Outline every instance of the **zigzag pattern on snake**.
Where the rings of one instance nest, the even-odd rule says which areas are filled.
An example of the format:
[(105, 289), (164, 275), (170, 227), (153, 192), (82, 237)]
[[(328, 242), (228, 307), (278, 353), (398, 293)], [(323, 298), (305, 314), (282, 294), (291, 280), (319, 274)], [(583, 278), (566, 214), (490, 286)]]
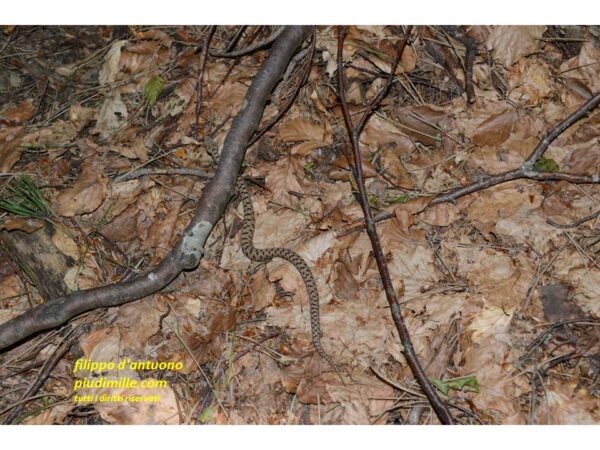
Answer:
[(344, 381), (337, 367), (332, 358), (324, 349), (321, 342), (320, 310), (319, 295), (316, 283), (311, 270), (305, 261), (295, 252), (287, 248), (275, 248), (259, 249), (253, 246), (253, 240), (255, 229), (255, 221), (252, 201), (248, 190), (243, 180), (236, 185), (242, 201), (244, 219), (241, 231), (241, 246), (243, 254), (251, 260), (258, 262), (268, 262), (275, 258), (281, 258), (291, 263), (299, 272), (304, 282), (308, 293), (310, 308), (310, 324), (311, 328), (312, 342), (318, 354), (332, 366), (342, 381)]

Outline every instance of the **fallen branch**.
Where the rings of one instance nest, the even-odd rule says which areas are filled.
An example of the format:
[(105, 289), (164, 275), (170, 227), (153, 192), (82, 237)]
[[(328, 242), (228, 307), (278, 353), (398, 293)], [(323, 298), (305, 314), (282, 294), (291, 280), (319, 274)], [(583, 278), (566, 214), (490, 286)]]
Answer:
[(257, 129), (270, 94), (282, 76), (289, 62), (310, 31), (309, 27), (290, 26), (285, 28), (274, 44), (271, 53), (253, 80), (246, 94), (241, 110), (235, 118), (225, 140), (215, 175), (206, 186), (197, 204), (195, 215), (178, 243), (158, 266), (147, 273), (132, 280), (76, 292), (69, 295), (51, 300), (23, 314), (0, 325), (0, 350), (5, 349), (39, 332), (60, 326), (75, 316), (97, 308), (116, 306), (148, 296), (162, 289), (177, 277), (182, 271), (196, 268), (202, 258), (204, 245), (215, 224), (219, 221), (234, 190), (236, 181), (244, 158), (248, 142)]
[(343, 43), (345, 35), (345, 30), (342, 26), (339, 31), (337, 60), (338, 92), (344, 117), (345, 124), (352, 148), (354, 163), (351, 167), (358, 189), (360, 203), (365, 219), (367, 233), (372, 245), (374, 255), (394, 322), (398, 331), (403, 348), (403, 353), (411, 370), (442, 424), (453, 424), (454, 420), (447, 407), (438, 395), (429, 381), (417, 357), (407, 328), (401, 313), (400, 306), (391, 279), (369, 205), (364, 179), (359, 143), (359, 137), (370, 115), (379, 105), (389, 91), (397, 66), (408, 40), (412, 27), (407, 28), (404, 39), (400, 45), (384, 87), (368, 106), (363, 115), (356, 126), (353, 125), (346, 97), (343, 69)]
[[(548, 132), (520, 167), (500, 174), (487, 176), (478, 181), (437, 196), (433, 198), (426, 208), (448, 202), (454, 203), (458, 198), (487, 188), (518, 179), (529, 179), (541, 181), (565, 181), (576, 184), (600, 184), (600, 174), (590, 175), (579, 175), (556, 172), (543, 172), (535, 169), (535, 165), (544, 154), (552, 142), (572, 125), (587, 115), (600, 104), (600, 93), (597, 93), (573, 113)], [(340, 232), (338, 236), (346, 235), (363, 229), (366, 224), (360, 223)], [(394, 213), (386, 211), (379, 214), (373, 218), (374, 222), (382, 221), (394, 217)], [(580, 223), (582, 223), (595, 217), (591, 217)]]
[(535, 169), (535, 165), (546, 151), (551, 143), (566, 130), (575, 123), (592, 111), (600, 102), (600, 93), (597, 93), (577, 110), (560, 123), (544, 136), (542, 140), (534, 150), (519, 168), (496, 175), (490, 176), (469, 185), (436, 197), (431, 201), (430, 205), (434, 205), (447, 202), (453, 202), (457, 199), (465, 195), (499, 184), (518, 179), (531, 179), (545, 181), (567, 181), (573, 183), (600, 183), (600, 174), (588, 176), (549, 172), (541, 172)]

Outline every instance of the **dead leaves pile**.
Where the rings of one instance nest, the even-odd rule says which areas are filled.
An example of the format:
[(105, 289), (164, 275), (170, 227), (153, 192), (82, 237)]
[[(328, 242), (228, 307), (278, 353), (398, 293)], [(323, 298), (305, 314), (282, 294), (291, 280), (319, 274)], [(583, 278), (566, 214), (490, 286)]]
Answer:
[[(598, 186), (516, 181), (461, 198), (456, 204), (426, 208), (431, 198), (440, 192), (520, 165), (548, 130), (599, 89), (598, 38), (590, 36), (576, 56), (566, 58), (545, 37), (548, 27), (480, 27), (469, 29), (480, 50), (473, 72), (477, 104), (467, 109), (464, 96), (450, 95), (442, 102), (425, 85), (427, 80), (452, 88), (452, 81), (424, 50), (428, 40), (419, 33), (403, 55), (392, 94), (367, 125), (360, 139), (372, 208), (393, 213), (394, 218), (377, 224), (396, 291), (403, 294), (404, 313), (417, 353), (433, 378), (477, 377), (479, 393), (450, 391), (451, 401), (471, 410), (484, 423), (599, 423), (600, 412), (592, 381), (577, 381), (584, 365), (571, 361), (545, 374), (543, 386), (535, 382), (534, 364), (518, 365), (521, 358), (542, 327), (561, 318), (545, 316), (538, 294), (542, 286), (559, 283), (569, 286), (566, 296), (589, 322), (600, 315), (597, 220), (570, 230), (557, 229), (545, 221), (572, 222), (599, 209)], [(343, 119), (330, 86), (335, 75), (336, 29), (318, 28), (316, 64), (291, 111), (247, 156), (247, 174), (265, 177), (268, 192), (255, 191), (256, 247), (291, 247), (313, 268), (320, 294), (324, 346), (347, 374), (347, 387), (311, 349), (307, 294), (300, 275), (288, 264), (278, 260), (256, 267), (239, 250), (240, 209), (232, 209), (211, 235), (201, 269), (183, 276), (171, 290), (110, 311), (104, 325), (85, 338), (81, 345), (85, 357), (116, 360), (124, 355), (184, 362), (184, 380), (173, 378), (159, 405), (152, 409), (118, 405), (93, 406), (105, 422), (123, 423), (382, 423), (405, 417), (420, 397), (403, 397), (393, 384), (415, 390), (392, 322), (366, 233), (340, 233), (362, 218), (343, 153)], [(104, 57), (98, 77), (102, 101), (93, 106), (72, 105), (67, 118), (36, 131), (27, 127), (32, 104), (9, 105), (0, 112), (0, 171), (11, 171), (26, 147), (44, 148), (37, 161), (20, 163), (19, 170), (36, 174), (50, 182), (53, 211), (72, 226), (69, 241), (60, 245), (76, 262), (68, 285), (74, 289), (114, 281), (139, 266), (155, 265), (170, 249), (188, 221), (202, 184), (189, 178), (155, 177), (117, 183), (109, 175), (126, 172), (154, 157), (156, 140), (163, 146), (187, 144), (169, 154), (179, 165), (210, 169), (213, 160), (204, 143), (194, 140), (196, 78), (200, 60), (193, 49), (175, 52), (174, 39), (193, 41), (195, 34), (183, 28), (172, 33), (136, 31), (131, 39), (113, 42)], [(344, 46), (351, 109), (360, 112), (382, 84), (369, 73), (389, 69), (398, 35), (392, 27), (350, 27)], [(199, 117), (200, 129), (217, 130), (210, 139), (220, 147), (262, 56), (244, 57), (226, 79), (230, 62), (210, 58), (205, 73), (205, 105)], [(560, 136), (546, 154), (566, 173), (598, 174), (600, 153), (596, 150), (600, 121), (597, 113)], [(140, 98), (145, 79), (162, 75), (174, 89), (148, 112)], [(38, 423), (61, 422), (70, 412), (63, 405), (32, 419)], [(1, 291), (9, 296), (21, 292), (20, 281), (13, 275), (2, 278)], [(507, 91), (499, 92), (492, 77), (502, 77)], [(448, 45), (464, 52), (461, 42), (448, 36)], [(23, 300), (10, 300), (9, 307), (23, 310)], [(538, 350), (539, 364), (550, 349), (542, 345)], [(453, 410), (466, 423), (477, 420)]]

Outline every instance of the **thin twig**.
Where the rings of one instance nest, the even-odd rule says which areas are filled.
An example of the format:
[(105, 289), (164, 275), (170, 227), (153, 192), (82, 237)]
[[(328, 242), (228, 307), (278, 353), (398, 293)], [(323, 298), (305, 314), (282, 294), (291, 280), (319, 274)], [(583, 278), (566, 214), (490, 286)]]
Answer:
[(401, 42), (397, 52), (390, 71), (387, 76), (384, 87), (372, 101), (368, 105), (361, 119), (355, 127), (355, 133), (360, 136), (368, 120), (374, 111), (388, 94), (395, 76), (395, 73), (403, 52), (407, 44), (412, 31), (413, 26), (408, 26), (405, 32), (404, 38)]
[(465, 33), (464, 42), (466, 49), (464, 65), (465, 63), (465, 89), (467, 96), (467, 103), (471, 106), (476, 100), (474, 89), (473, 80), (473, 67), (474, 61), (477, 51), (477, 44), (474, 38), (470, 37), (467, 33)]
[(26, 403), (25, 400), (34, 396), (43, 385), (50, 375), (52, 371), (70, 348), (81, 335), (89, 330), (89, 326), (81, 326), (69, 332), (64, 338), (61, 344), (57, 348), (51, 356), (44, 364), (36, 380), (22, 396), (18, 404), (6, 418), (3, 423), (8, 424), (12, 423), (21, 413)]
[(278, 122), (284, 116), (294, 103), (301, 89), (308, 80), (316, 46), (316, 30), (313, 29), (310, 53), (306, 61), (303, 73), (295, 91), (292, 96), (290, 96), (286, 104), (281, 109), (273, 119), (272, 119), (259, 130), (255, 134), (250, 141), (248, 145), (250, 147)]
[(205, 40), (202, 51), (202, 60), (197, 80), (196, 89), (195, 119), (194, 134), (197, 141), (199, 138), (199, 123), (201, 108), (203, 97), (203, 82), (206, 65), (208, 57), (209, 46), (216, 30), (216, 26), (210, 26), (209, 29), (207, 38)]
[[(337, 69), (339, 96), (345, 124), (352, 149), (354, 162), (352, 169), (357, 186), (362, 211), (365, 218), (367, 232), (382, 281), (387, 300), (390, 306), (392, 316), (399, 334), (402, 343), (404, 355), (414, 375), (442, 424), (453, 424), (454, 420), (446, 405), (442, 401), (430, 383), (417, 357), (406, 325), (402, 316), (396, 293), (393, 286), (369, 205), (364, 179), (359, 143), (360, 133), (373, 110), (377, 108), (384, 97), (381, 93), (375, 97), (374, 101), (370, 104), (356, 127), (353, 126), (346, 97), (343, 69), (343, 43), (345, 35), (345, 29), (340, 27), (338, 40)], [(400, 58), (408, 38), (409, 28), (394, 60), (396, 65)], [(387, 93), (394, 76), (390, 76), (381, 92)], [(395, 71), (394, 66), (390, 72), (392, 75)]]
[(230, 53), (237, 44), (248, 26), (246, 25), (241, 25), (238, 30), (230, 41), (225, 50), (226, 53)]
[(201, 364), (199, 362), (192, 351), (189, 347), (184, 341), (181, 337), (178, 331), (175, 331), (173, 327), (166, 321), (164, 322), (167, 326), (174, 334), (180, 343), (188, 353), (198, 368), (201, 374), (205, 380), (207, 384), (211, 390), (216, 401), (218, 405), (221, 409), (226, 417), (229, 418), (229, 415), (227, 411), (218, 396), (215, 388), (213, 384), (208, 377), (202, 368)]
[(546, 222), (552, 226), (562, 229), (574, 228), (584, 223), (594, 219), (600, 216), (600, 210), (599, 210), (594, 213), (590, 215), (584, 217), (572, 223), (568, 224), (559, 224), (555, 222), (550, 219), (547, 219)]
[(269, 45), (275, 41), (283, 31), (286, 27), (280, 27), (267, 38), (263, 40), (242, 49), (235, 51), (224, 52), (213, 50), (209, 52), (211, 56), (223, 58), (235, 58), (247, 55), (263, 48)]
[[(487, 176), (478, 181), (436, 196), (425, 208), (448, 202), (453, 203), (459, 198), (484, 189), (518, 179), (528, 179), (542, 181), (565, 181), (575, 184), (600, 184), (600, 174), (588, 175), (580, 175), (556, 172), (543, 172), (535, 169), (535, 165), (543, 155), (553, 141), (571, 126), (591, 112), (600, 102), (600, 92), (599, 92), (546, 134), (530, 155), (520, 167), (500, 174)], [(386, 211), (379, 214), (373, 218), (374, 222), (382, 221), (394, 217), (394, 213)], [(343, 235), (362, 230), (366, 224), (361, 223), (341, 232)]]

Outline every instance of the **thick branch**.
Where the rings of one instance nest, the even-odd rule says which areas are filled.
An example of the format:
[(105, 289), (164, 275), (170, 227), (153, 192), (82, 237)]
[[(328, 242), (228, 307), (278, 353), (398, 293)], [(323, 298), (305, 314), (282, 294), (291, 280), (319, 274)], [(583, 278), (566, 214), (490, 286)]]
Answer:
[[(374, 255), (381, 278), (386, 296), (391, 309), (391, 313), (402, 343), (404, 355), (414, 375), (442, 424), (454, 424), (453, 418), (445, 404), (443, 403), (430, 383), (416, 355), (408, 330), (402, 316), (398, 300), (394, 289), (373, 218), (369, 205), (364, 180), (359, 144), (359, 136), (368, 114), (376, 108), (385, 96), (379, 95), (375, 98), (378, 100), (370, 105), (356, 128), (353, 126), (346, 98), (343, 70), (343, 43), (345, 31), (342, 27), (339, 34), (337, 59), (338, 65), (338, 95), (340, 99), (346, 127), (351, 143), (354, 159), (353, 172), (359, 192), (360, 203), (365, 219), (367, 233), (372, 245)], [(399, 49), (395, 62), (399, 61), (407, 39), (406, 35)], [(393, 77), (389, 77), (382, 92), (387, 92)], [(394, 74), (394, 67), (390, 73)]]
[(47, 302), (5, 323), (0, 326), (0, 350), (5, 349), (39, 332), (60, 326), (72, 318), (87, 311), (103, 307), (116, 306), (148, 296), (162, 289), (186, 269), (195, 269), (203, 255), (204, 244), (212, 229), (219, 220), (234, 190), (235, 183), (243, 161), (248, 142), (257, 128), (270, 94), (282, 76), (293, 55), (309, 33), (310, 27), (287, 26), (274, 44), (272, 52), (257, 74), (248, 90), (239, 113), (234, 120), (225, 141), (216, 173), (205, 189), (197, 205), (195, 216), (186, 229), (180, 241), (158, 266), (148, 273), (133, 280), (77, 292)]

